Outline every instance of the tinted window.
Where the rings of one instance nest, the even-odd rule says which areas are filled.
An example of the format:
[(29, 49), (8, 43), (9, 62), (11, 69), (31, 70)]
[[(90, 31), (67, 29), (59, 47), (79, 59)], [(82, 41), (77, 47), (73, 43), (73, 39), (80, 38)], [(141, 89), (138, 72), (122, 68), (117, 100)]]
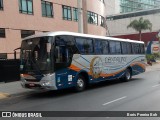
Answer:
[(22, 13), (29, 14), (33, 14), (33, 0), (19, 0), (19, 11)]
[(51, 2), (45, 1), (41, 1), (42, 11), (42, 16), (45, 17), (53, 17), (53, 11), (52, 13), (53, 9), (53, 4)]
[(141, 52), (140, 44), (136, 43), (133, 43), (132, 46), (132, 50), (134, 54), (140, 54)]
[(127, 50), (127, 43), (126, 42), (122, 42), (121, 46), (122, 44), (122, 52), (123, 54), (127, 54), (128, 53)]
[(74, 21), (78, 21), (78, 8), (73, 8), (73, 17)]
[(93, 24), (94, 24), (98, 25), (98, 14), (88, 11), (88, 23)]
[(79, 50), (82, 54), (86, 54), (93, 53), (93, 43), (92, 39), (86, 38), (76, 38), (76, 44)]
[(4, 28), (0, 28), (0, 38), (5, 38), (6, 34), (5, 36), (5, 29)]
[(140, 44), (141, 54), (144, 54), (145, 53), (145, 49), (143, 44)]
[(0, 0), (0, 10), (3, 10), (3, 0)]
[(69, 6), (64, 6), (63, 4), (62, 8), (63, 14), (63, 19), (66, 20), (72, 20), (72, 14), (71, 7)]
[(113, 54), (120, 54), (121, 52), (121, 47), (120, 42), (115, 41), (111, 41), (109, 42), (110, 48), (110, 53)]
[(34, 35), (35, 33), (35, 31), (31, 30), (21, 30), (21, 38), (23, 38), (27, 37), (31, 35)]
[(96, 40), (94, 46), (96, 55), (97, 54), (102, 54), (103, 50), (102, 45), (102, 41), (100, 40)]
[(108, 54), (109, 52), (109, 48), (108, 50), (109, 46), (108, 48), (109, 44), (108, 41), (102, 41), (102, 47), (101, 45), (103, 54)]
[(96, 41), (95, 39), (94, 47), (95, 49), (95, 53), (98, 54), (108, 54), (108, 41), (104, 41), (104, 40), (97, 39)]
[(131, 47), (132, 49), (131, 45), (132, 44), (127, 42), (123, 42), (121, 43), (122, 47), (122, 53), (125, 54), (131, 54), (132, 52)]
[(132, 54), (132, 48), (131, 43), (127, 43), (127, 52), (128, 54)]

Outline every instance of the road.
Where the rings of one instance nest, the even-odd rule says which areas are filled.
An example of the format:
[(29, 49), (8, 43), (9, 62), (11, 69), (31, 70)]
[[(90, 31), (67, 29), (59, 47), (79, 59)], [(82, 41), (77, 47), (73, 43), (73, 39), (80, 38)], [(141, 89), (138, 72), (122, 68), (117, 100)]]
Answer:
[[(78, 93), (73, 92), (72, 89), (59, 91), (55, 91), (36, 93), (24, 96), (16, 96), (15, 98), (11, 98), (0, 103), (0, 110), (3, 111), (59, 111), (160, 111), (160, 64), (158, 64), (151, 67), (148, 67), (146, 72), (137, 76), (134, 76), (131, 81), (127, 82), (121, 82), (118, 80), (113, 81), (105, 82), (89, 87), (86, 91)], [(111, 120), (120, 119), (120, 118), (112, 118), (107, 117), (98, 119), (107, 119)], [(78, 118), (81, 120), (92, 120), (93, 118)], [(121, 118), (123, 120), (128, 120), (128, 118)], [(56, 118), (60, 120), (65, 118)], [(68, 118), (70, 120), (75, 118)], [(99, 118), (94, 118), (96, 120)], [(155, 118), (153, 119), (157, 119), (159, 118)], [(146, 120), (146, 118), (143, 119)], [(139, 118), (142, 119), (144, 118)]]

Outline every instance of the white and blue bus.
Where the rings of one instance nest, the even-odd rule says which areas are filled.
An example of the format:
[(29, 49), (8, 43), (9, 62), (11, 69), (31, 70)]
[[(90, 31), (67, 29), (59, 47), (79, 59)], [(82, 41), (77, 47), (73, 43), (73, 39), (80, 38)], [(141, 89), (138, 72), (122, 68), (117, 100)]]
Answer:
[(84, 34), (69, 32), (64, 32), (60, 31), (58, 32), (54, 32), (44, 33), (37, 35), (30, 36), (22, 40), (21, 49), (21, 63), (20, 67), (21, 71), (21, 83), (24, 88), (39, 89), (57, 90), (67, 88), (74, 87), (77, 91), (81, 91), (85, 89), (87, 85), (103, 81), (108, 80), (120, 79), (124, 81), (129, 81), (132, 76), (145, 72), (145, 57), (144, 42), (125, 39), (114, 38), (110, 37), (106, 37)]

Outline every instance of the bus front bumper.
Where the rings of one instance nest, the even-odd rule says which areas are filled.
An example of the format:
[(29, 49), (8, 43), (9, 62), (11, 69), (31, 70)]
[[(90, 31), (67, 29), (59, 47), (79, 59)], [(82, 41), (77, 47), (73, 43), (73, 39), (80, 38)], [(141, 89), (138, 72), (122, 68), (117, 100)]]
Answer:
[(46, 75), (38, 82), (37, 83), (35, 78), (35, 82), (33, 81), (26, 80), (25, 77), (24, 78), (21, 74), (21, 85), (23, 88), (36, 89), (40, 89), (53, 90), (57, 90), (55, 78), (55, 74), (50, 74)]

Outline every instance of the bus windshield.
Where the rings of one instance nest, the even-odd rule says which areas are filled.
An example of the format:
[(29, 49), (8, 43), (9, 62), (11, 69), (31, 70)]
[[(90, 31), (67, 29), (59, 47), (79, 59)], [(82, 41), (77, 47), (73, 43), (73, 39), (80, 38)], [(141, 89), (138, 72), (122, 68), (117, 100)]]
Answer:
[(39, 38), (35, 38), (22, 41), (21, 50), (21, 68), (24, 72), (24, 70), (27, 72), (34, 71), (38, 72), (42, 74), (49, 72), (51, 69), (51, 45), (52, 37), (41, 37)]

